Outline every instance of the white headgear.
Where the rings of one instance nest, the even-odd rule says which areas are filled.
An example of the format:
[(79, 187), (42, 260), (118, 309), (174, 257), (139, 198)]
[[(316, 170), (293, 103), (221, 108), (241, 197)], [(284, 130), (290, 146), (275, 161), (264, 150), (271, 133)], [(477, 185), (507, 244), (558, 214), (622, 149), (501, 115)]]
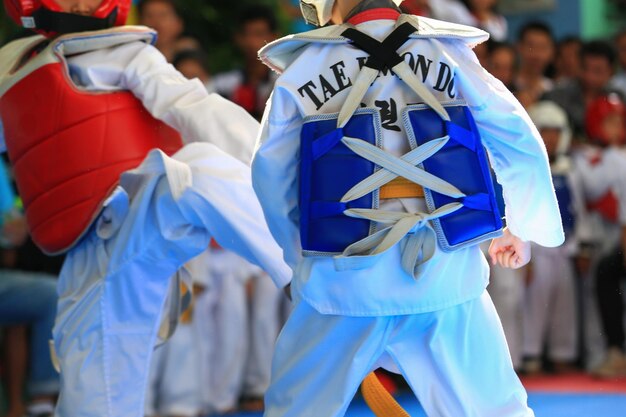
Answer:
[(567, 115), (563, 109), (552, 101), (540, 101), (532, 106), (527, 112), (538, 129), (547, 128), (552, 128), (559, 129), (561, 133), (557, 150), (557, 156), (565, 155), (569, 150), (571, 139), (571, 130)]
[[(335, 0), (300, 0), (300, 5), (301, 11), (307, 23), (317, 26), (324, 26), (331, 20), (332, 10)], [(403, 0), (393, 0), (394, 3), (399, 6)]]

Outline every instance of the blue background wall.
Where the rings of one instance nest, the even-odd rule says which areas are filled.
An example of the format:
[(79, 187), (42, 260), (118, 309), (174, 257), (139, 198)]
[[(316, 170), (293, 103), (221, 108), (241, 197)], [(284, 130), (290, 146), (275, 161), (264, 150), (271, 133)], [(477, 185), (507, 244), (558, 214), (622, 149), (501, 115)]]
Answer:
[(581, 0), (557, 0), (557, 4), (554, 10), (531, 13), (510, 14), (506, 15), (509, 23), (509, 35), (510, 41), (515, 42), (520, 28), (526, 23), (533, 20), (538, 20), (547, 23), (552, 29), (557, 40), (569, 35), (581, 35)]

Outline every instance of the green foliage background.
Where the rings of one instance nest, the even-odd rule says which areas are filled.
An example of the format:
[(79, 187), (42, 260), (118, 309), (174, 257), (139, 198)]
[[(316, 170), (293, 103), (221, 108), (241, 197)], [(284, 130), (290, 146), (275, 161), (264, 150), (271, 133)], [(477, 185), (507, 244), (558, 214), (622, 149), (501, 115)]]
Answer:
[(237, 25), (237, 17), (242, 10), (251, 5), (263, 4), (275, 10), (280, 26), (280, 33), (286, 33), (288, 24), (286, 17), (281, 15), (277, 0), (178, 0), (179, 6), (187, 26), (186, 32), (200, 40), (209, 57), (211, 69), (215, 72), (231, 68), (238, 63), (239, 57), (237, 49), (233, 43), (233, 38)]
[[(237, 17), (241, 10), (250, 5), (264, 4), (274, 9), (278, 17), (282, 34), (287, 33), (288, 19), (281, 14), (278, 6), (279, 0), (176, 0), (186, 23), (186, 33), (195, 37), (202, 43), (210, 59), (210, 68), (215, 72), (231, 68), (238, 64), (239, 56), (237, 50), (232, 41), (234, 32), (236, 28)], [(3, 7), (0, 7), (0, 46), (20, 33), (20, 29), (7, 17)]]

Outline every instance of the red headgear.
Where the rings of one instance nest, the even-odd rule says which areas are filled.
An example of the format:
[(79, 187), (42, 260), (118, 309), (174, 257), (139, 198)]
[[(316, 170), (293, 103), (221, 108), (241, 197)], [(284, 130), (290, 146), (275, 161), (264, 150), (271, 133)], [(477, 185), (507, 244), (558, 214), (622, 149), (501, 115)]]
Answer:
[(603, 123), (606, 117), (613, 114), (620, 114), (624, 125), (622, 137), (617, 140), (623, 145), (626, 141), (626, 107), (624, 103), (617, 94), (610, 94), (602, 97), (595, 100), (588, 106), (585, 121), (587, 134), (590, 140), (606, 145), (610, 145), (610, 139), (607, 137), (603, 127)]
[(59, 34), (104, 29), (116, 26), (120, 26), (125, 23), (131, 4), (131, 0), (104, 0), (91, 16), (83, 16), (75, 14), (62, 12), (61, 7), (53, 0), (4, 0), (5, 9), (10, 17), (19, 25), (47, 36)]

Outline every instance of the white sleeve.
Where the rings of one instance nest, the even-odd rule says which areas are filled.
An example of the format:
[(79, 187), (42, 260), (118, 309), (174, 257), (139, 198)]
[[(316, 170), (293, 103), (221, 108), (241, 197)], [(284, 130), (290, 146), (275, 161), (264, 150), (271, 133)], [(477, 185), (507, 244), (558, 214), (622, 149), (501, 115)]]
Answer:
[(216, 94), (209, 94), (198, 79), (188, 80), (166, 61), (162, 54), (152, 46), (138, 41), (116, 47), (94, 51), (68, 58), (68, 63), (72, 72), (88, 90), (129, 90), (142, 101), (147, 110), (156, 118), (162, 120), (180, 133), (185, 143), (196, 142), (210, 142), (249, 165), (258, 129), (258, 123), (242, 108)]
[(253, 186), (260, 202), (270, 230), (276, 240), (283, 250), (283, 255), (286, 263), (294, 270), (301, 258), (301, 249), (299, 227), (298, 188), (298, 178), (300, 135), (302, 120), (296, 105), (288, 94), (283, 90), (277, 87), (268, 102), (263, 119), (259, 141), (252, 165)]
[(472, 50), (463, 43), (453, 40), (441, 42), (456, 54), (449, 58), (458, 63), (459, 69), (455, 75), (458, 89), (470, 107), (476, 122), (484, 145), (487, 150), (498, 181), (503, 187), (503, 194), (506, 205), (507, 226), (513, 234), (526, 241), (534, 241), (542, 246), (553, 247), (563, 243), (564, 235), (558, 206), (552, 182), (546, 149), (538, 131), (521, 105), (504, 85), (481, 66)]

